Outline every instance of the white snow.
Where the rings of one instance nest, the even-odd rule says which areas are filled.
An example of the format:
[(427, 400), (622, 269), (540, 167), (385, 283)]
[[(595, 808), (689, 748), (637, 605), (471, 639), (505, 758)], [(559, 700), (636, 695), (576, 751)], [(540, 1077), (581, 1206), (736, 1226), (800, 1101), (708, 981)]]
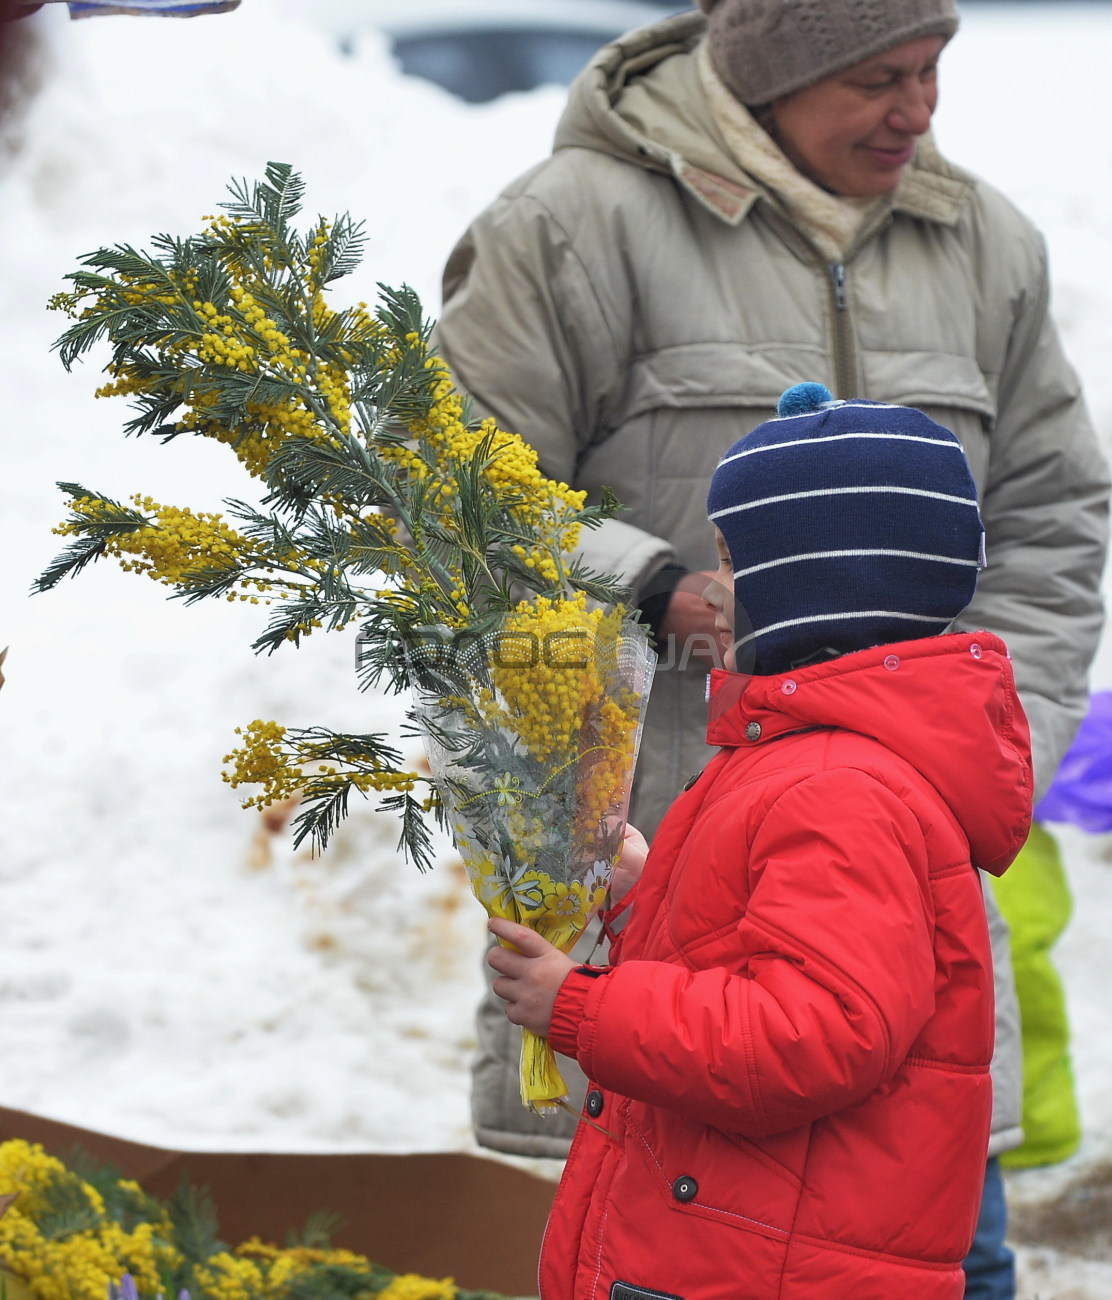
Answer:
[[(249, 651), (260, 613), (248, 606), (181, 607), (155, 585), (103, 566), (46, 596), (26, 597), (30, 582), (61, 546), (49, 531), (63, 513), (55, 479), (207, 509), (251, 489), (226, 451), (202, 441), (123, 441), (124, 404), (93, 400), (95, 364), (65, 374), (49, 347), (65, 323), (43, 307), (81, 253), (109, 242), (143, 243), (154, 231), (190, 232), (215, 205), (229, 176), (258, 176), (269, 158), (293, 162), (308, 179), (311, 213), (349, 209), (367, 219), (371, 237), (365, 267), (341, 292), (370, 299), (376, 281), (412, 283), (435, 314), (440, 267), (465, 224), (506, 182), (546, 153), (564, 93), (555, 87), (473, 108), (397, 72), (381, 39), (368, 37), (345, 59), (313, 25), (311, 0), (249, 0), (234, 14), (182, 23), (115, 18), (70, 25), (60, 11), (39, 15), (34, 95), (0, 130), (0, 381), (5, 395), (0, 644), (11, 644), (0, 705), (0, 785), (6, 796), (0, 862), (0, 1103), (172, 1148), (372, 1151), (472, 1150), (466, 1093), (484, 921), (445, 851), (437, 871), (422, 877), (395, 855), (393, 823), (359, 809), (324, 859), (314, 860), (240, 808), (218, 773), (235, 726), (257, 717), (381, 730), (397, 725), (401, 704), (356, 693), (350, 642), (331, 635), (266, 660)], [(1112, 150), (1105, 128), (1112, 7), (1058, 3), (967, 5), (963, 31), (945, 56), (937, 134), (945, 150), (1013, 196), (1045, 231), (1052, 257), (1056, 311), (1104, 439), (1112, 442)], [(1067, 1168), (1012, 1179), (1015, 1198), (1050, 1197), (1065, 1178), (1112, 1160), (1112, 1036), (1105, 992), (1112, 982), (1112, 865), (1106, 844), (1070, 832), (1062, 836), (1079, 910), (1058, 954), (1071, 1002), (1086, 1146)], [(1027, 1251), (1025, 1295), (1077, 1300), (1112, 1295), (1112, 1266)], [(1094, 685), (1112, 688), (1112, 642), (1104, 643)]]

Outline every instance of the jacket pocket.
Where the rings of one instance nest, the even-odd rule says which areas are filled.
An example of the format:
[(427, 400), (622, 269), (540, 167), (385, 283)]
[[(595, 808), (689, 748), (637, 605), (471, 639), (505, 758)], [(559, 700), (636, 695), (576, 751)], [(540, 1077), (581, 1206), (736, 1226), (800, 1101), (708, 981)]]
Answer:
[(808, 380), (822, 380), (829, 370), (829, 360), (822, 348), (800, 343), (745, 344), (737, 342), (699, 342), (661, 349), (637, 358), (630, 370), (624, 408), (618, 426), (650, 411), (664, 409), (749, 408), (753, 413), (755, 423), (773, 416), (777, 401), (787, 387)]
[(988, 467), (990, 438), (995, 425), (997, 410), (992, 384), (971, 358), (955, 354), (927, 351), (868, 351), (862, 359), (868, 398), (917, 408), (954, 433), (963, 445), (979, 492), (983, 491)]
[[(673, 1112), (637, 1103), (627, 1103), (626, 1138), (632, 1160), (640, 1165), (658, 1193), (676, 1212), (730, 1224), (773, 1241), (786, 1242), (798, 1205), (803, 1181), (783, 1161), (746, 1138), (694, 1123)], [(801, 1167), (809, 1130), (801, 1130), (778, 1141), (787, 1148), (778, 1154), (797, 1159)]]
[(637, 1291), (681, 1296), (688, 1300), (774, 1300), (779, 1295), (789, 1248), (789, 1233), (784, 1226), (792, 1223), (798, 1190), (788, 1171), (774, 1171), (720, 1133), (652, 1107), (627, 1102), (622, 1105), (626, 1121), (620, 1166), (614, 1180), (596, 1194), (595, 1229), (588, 1225), (579, 1263), (579, 1278), (587, 1276), (592, 1282), (581, 1294), (594, 1300), (609, 1300), (614, 1283), (630, 1285)]
[(862, 363), (866, 392), (868, 399), (940, 411), (963, 412), (977, 417), (987, 429), (991, 429), (996, 417), (996, 402), (986, 377), (972, 358), (960, 354), (929, 351), (871, 351), (863, 352)]
[(725, 342), (707, 342), (665, 348), (637, 357), (629, 369), (623, 401), (611, 425), (582, 454), (577, 468), (576, 485), (596, 494), (604, 485), (612, 488), (627, 509), (624, 521), (671, 542), (679, 563), (691, 568), (714, 567), (712, 535), (706, 517), (706, 490), (719, 459), (734, 442), (774, 415), (778, 397), (790, 384), (825, 374), (826, 363), (819, 349), (779, 344), (756, 346)]

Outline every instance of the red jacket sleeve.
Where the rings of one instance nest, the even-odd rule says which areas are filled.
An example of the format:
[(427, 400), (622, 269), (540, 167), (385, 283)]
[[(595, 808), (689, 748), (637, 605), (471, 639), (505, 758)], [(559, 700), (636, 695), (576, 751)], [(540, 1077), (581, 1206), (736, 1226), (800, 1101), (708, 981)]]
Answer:
[[(850, 768), (810, 776), (784, 793), (768, 811), (746, 852), (738, 831), (737, 870), (749, 870), (750, 894), (744, 914), (733, 921), (741, 950), (734, 967), (691, 968), (699, 950), (686, 963), (630, 959), (599, 978), (569, 978), (557, 1001), (555, 1047), (576, 1057), (590, 1078), (629, 1097), (675, 1109), (718, 1128), (756, 1137), (790, 1129), (856, 1103), (894, 1074), (934, 1009), (933, 912), (928, 884), (926, 848), (919, 823), (904, 801), (874, 777)], [(730, 817), (723, 815), (722, 845), (730, 844)]]

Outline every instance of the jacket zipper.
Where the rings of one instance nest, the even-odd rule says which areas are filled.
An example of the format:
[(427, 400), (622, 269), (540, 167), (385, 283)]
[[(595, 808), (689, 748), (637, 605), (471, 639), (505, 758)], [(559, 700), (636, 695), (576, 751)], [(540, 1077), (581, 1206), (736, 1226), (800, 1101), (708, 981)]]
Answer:
[(868, 396), (859, 387), (855, 341), (850, 312), (847, 268), (863, 247), (882, 233), (892, 223), (892, 213), (888, 210), (859, 233), (853, 246), (846, 250), (841, 261), (826, 263), (816, 247), (774, 203), (762, 205), (763, 215), (787, 246), (794, 249), (802, 259), (821, 270), (825, 269), (830, 291), (833, 346), (833, 377), (836, 397), (848, 399)]
[(850, 317), (846, 265), (839, 262), (828, 265), (833, 311), (834, 362), (835, 396), (848, 399), (856, 396), (856, 371), (852, 325)]
[(797, 251), (798, 255), (812, 266), (825, 271), (830, 289), (831, 317), (833, 352), (833, 380), (836, 397), (848, 399), (865, 395), (858, 390), (855, 347), (850, 316), (847, 283), (847, 265), (864, 245), (890, 222), (890, 214), (877, 224), (860, 233), (858, 239), (839, 262), (827, 263), (814, 245), (774, 203), (765, 208), (764, 216), (787, 246)]

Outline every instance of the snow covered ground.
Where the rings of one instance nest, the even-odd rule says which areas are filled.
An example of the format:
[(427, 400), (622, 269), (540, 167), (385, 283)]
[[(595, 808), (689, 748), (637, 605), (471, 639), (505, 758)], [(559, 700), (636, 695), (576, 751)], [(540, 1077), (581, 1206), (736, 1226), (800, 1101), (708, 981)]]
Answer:
[[(60, 547), (49, 531), (62, 512), (55, 479), (76, 480), (116, 497), (137, 491), (204, 510), (249, 490), (227, 453), (208, 443), (123, 441), (121, 404), (93, 401), (94, 366), (65, 375), (49, 347), (63, 323), (42, 308), (81, 253), (104, 243), (193, 230), (233, 175), (259, 176), (268, 158), (292, 162), (307, 175), (312, 212), (349, 209), (367, 218), (371, 236), (366, 265), (344, 293), (369, 299), (376, 281), (412, 283), (435, 314), (440, 266), (469, 217), (546, 150), (564, 93), (552, 88), (474, 108), (397, 73), (377, 38), (343, 59), (311, 23), (312, 0), (249, 0), (235, 14), (183, 24), (111, 18), (69, 25), (61, 12), (41, 14), (29, 103), (0, 126), (0, 380), (5, 396), (0, 592), (8, 683), (0, 695), (0, 787), (6, 795), (0, 854), (0, 1103), (169, 1147), (385, 1152), (474, 1149), (466, 1110), (472, 1009), (478, 994), (483, 923), (446, 851), (439, 869), (423, 878), (395, 857), (393, 824), (360, 811), (322, 860), (291, 851), (282, 829), (244, 812), (217, 775), (234, 727), (256, 717), (377, 729), (394, 725), (399, 704), (355, 693), (351, 643), (333, 636), (265, 661), (249, 652), (257, 621), (246, 606), (179, 607), (154, 586), (105, 567), (47, 596), (26, 597), (30, 581)], [(1056, 309), (1103, 435), (1112, 443), (1112, 150), (1104, 130), (1112, 7), (1056, 3), (968, 6), (964, 30), (946, 56), (938, 134), (945, 150), (1014, 196), (1047, 232), (1054, 268)], [(1108, 1300), (1112, 1273), (1097, 1233), (1067, 1232), (1076, 1205), (1112, 1206), (1112, 1025), (1104, 993), (1112, 982), (1112, 845), (1068, 832), (1062, 837), (1080, 907), (1059, 952), (1076, 1028), (1076, 1062), (1086, 1130), (1084, 1151), (1066, 1166), (1012, 1179), (1013, 1202), (1038, 1218), (1040, 1249), (1024, 1249), (1025, 1300)], [(1112, 688), (1112, 639), (1098, 661), (1095, 685)]]

